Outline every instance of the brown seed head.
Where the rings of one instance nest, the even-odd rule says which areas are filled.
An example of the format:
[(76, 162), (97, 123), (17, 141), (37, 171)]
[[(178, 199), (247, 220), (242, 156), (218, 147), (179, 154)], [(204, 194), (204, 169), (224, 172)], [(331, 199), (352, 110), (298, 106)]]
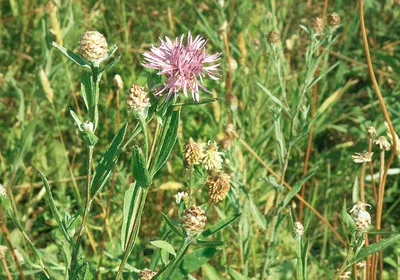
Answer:
[(108, 51), (108, 45), (106, 40), (104, 36), (100, 33), (96, 31), (86, 31), (80, 38), (78, 50), (82, 57), (88, 61), (93, 62), (103, 59), (106, 55)]
[(330, 27), (337, 27), (340, 23), (340, 18), (339, 13), (338, 15), (335, 11), (334, 13), (331, 13), (328, 17), (328, 23)]
[(206, 215), (205, 213), (200, 207), (196, 206), (192, 206), (189, 208), (184, 210), (181, 217), (181, 224), (185, 230), (188, 235), (196, 235), (202, 232), (204, 229), (206, 221)]
[(198, 165), (202, 160), (204, 158), (205, 148), (205, 144), (203, 143), (198, 143), (196, 142), (190, 137), (188, 142), (184, 149), (184, 164), (186, 168), (190, 167), (194, 165)]
[(324, 29), (324, 24), (323, 20), (319, 17), (314, 17), (311, 22), (311, 24), (312, 28), (315, 33), (323, 33)]
[(281, 41), (279, 33), (275, 31), (270, 31), (268, 35), (267, 34), (267, 39), (268, 43), (270, 43), (272, 45), (276, 45), (280, 43)]
[(127, 97), (126, 101), (127, 105), (132, 111), (136, 111), (138, 112), (142, 111), (150, 106), (150, 100), (147, 95), (148, 94), (144, 91), (144, 87), (140, 86), (141, 85), (133, 84), (127, 93)]
[(225, 173), (222, 170), (222, 172), (214, 174), (209, 176), (206, 184), (209, 190), (209, 194), (212, 199), (217, 203), (223, 201), (229, 191), (230, 187), (230, 176)]

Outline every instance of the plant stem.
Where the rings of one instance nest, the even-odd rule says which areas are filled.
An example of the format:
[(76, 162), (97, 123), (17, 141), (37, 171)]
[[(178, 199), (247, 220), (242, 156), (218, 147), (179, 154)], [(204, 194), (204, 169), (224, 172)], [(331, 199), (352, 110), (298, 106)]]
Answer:
[(192, 240), (185, 238), (182, 245), (177, 254), (177, 255), (173, 261), (168, 264), (164, 271), (156, 275), (154, 279), (156, 279), (160, 276), (165, 272), (163, 279), (168, 280), (170, 279), (176, 269), (176, 268), (181, 262), (183, 258), (185, 253), (189, 246), (192, 242)]
[(8, 280), (12, 280), (12, 279), (7, 263), (6, 264), (5, 258), (2, 258), (1, 260), (5, 271), (7, 276)]
[(361, 167), (360, 174), (360, 188), (359, 186), (360, 192), (360, 196), (361, 202), (365, 204), (365, 176), (366, 166), (366, 162), (363, 162)]
[(75, 272), (78, 254), (84, 231), (86, 226), (88, 214), (90, 209), (91, 201), (90, 195), (91, 177), (91, 170), (93, 154), (93, 147), (88, 146), (87, 168), (87, 185), (85, 191), (85, 197), (86, 197), (85, 201), (84, 212), (82, 218), (82, 222), (80, 226), (80, 229), (78, 233), (78, 237), (74, 247), (73, 250), (71, 260), (71, 277), (75, 276)]
[(191, 164), (189, 172), (189, 179), (190, 177), (189, 182), (189, 203), (188, 207), (191, 207), (192, 203), (192, 185), (193, 171), (193, 167)]
[(153, 139), (150, 151), (148, 160), (147, 164), (147, 168), (149, 168), (150, 164), (150, 160), (152, 157), (155, 149), (155, 145), (157, 141), (156, 141), (158, 137), (160, 127), (160, 123), (157, 121), (156, 129)]

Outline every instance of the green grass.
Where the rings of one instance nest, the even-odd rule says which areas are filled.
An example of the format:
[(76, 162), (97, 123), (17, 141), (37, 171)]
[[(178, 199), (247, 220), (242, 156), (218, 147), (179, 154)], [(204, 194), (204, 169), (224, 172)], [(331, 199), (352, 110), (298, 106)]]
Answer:
[[(82, 208), (86, 179), (86, 148), (77, 135), (75, 124), (69, 113), (70, 108), (86, 119), (86, 111), (80, 92), (80, 70), (50, 45), (56, 40), (55, 17), (62, 32), (62, 45), (75, 52), (80, 37), (87, 29), (103, 32), (109, 44), (117, 44), (121, 61), (103, 76), (100, 87), (100, 122), (94, 162), (98, 162), (103, 152), (118, 131), (116, 91), (113, 82), (114, 74), (121, 74), (127, 90), (133, 82), (146, 86), (149, 70), (142, 66), (142, 53), (164, 36), (175, 37), (190, 31), (209, 39), (208, 53), (221, 52), (221, 80), (207, 81), (207, 85), (221, 101), (199, 106), (187, 106), (182, 111), (177, 143), (167, 163), (155, 177), (146, 202), (137, 245), (128, 261), (134, 273), (125, 273), (125, 279), (136, 279), (136, 271), (149, 266), (155, 247), (148, 242), (162, 238), (166, 229), (160, 213), (176, 219), (178, 210), (173, 197), (187, 179), (182, 157), (183, 148), (190, 136), (197, 141), (222, 140), (230, 112), (239, 135), (276, 173), (282, 174), (273, 117), (269, 109), (277, 106), (256, 83), (260, 83), (281, 99), (277, 74), (270, 59), (271, 49), (266, 40), (269, 31), (276, 30), (282, 34), (283, 45), (295, 44), (281, 52), (289, 104), (293, 109), (299, 101), (299, 91), (306, 73), (305, 52), (309, 41), (308, 36), (298, 25), (309, 26), (310, 18), (323, 14), (323, 0), (308, 6), (306, 1), (285, 0), (281, 1), (226, 1), (222, 8), (217, 1), (63, 1), (52, 20), (50, 4), (45, 1), (10, 0), (0, 2), (0, 182), (14, 195), (18, 220), (39, 251), (43, 261), (50, 269), (55, 280), (63, 278), (64, 261), (61, 252), (61, 234), (53, 217), (37, 170), (41, 170), (49, 180), (56, 205), (62, 214), (66, 211), (73, 214)], [(386, 135), (384, 119), (370, 81), (363, 48), (356, 1), (339, 1), (329, 1), (328, 12), (340, 13), (342, 25), (336, 32), (338, 37), (322, 60), (320, 74), (339, 61), (339, 65), (318, 82), (317, 116), (315, 122), (309, 169), (320, 166), (308, 184), (306, 198), (336, 229), (345, 240), (351, 233), (340, 221), (340, 213), (345, 197), (351, 207), (352, 187), (361, 167), (352, 162), (350, 155), (367, 149), (367, 127), (374, 125), (379, 135)], [(275, 191), (264, 179), (270, 174), (239, 141), (235, 140), (231, 148), (223, 151), (228, 162), (224, 162), (224, 170), (231, 175), (232, 190), (226, 199), (209, 212), (207, 225), (211, 226), (223, 218), (241, 212), (241, 217), (213, 238), (226, 242), (210, 262), (191, 274), (197, 279), (237, 279), (228, 268), (236, 270), (247, 279), (261, 279), (265, 256), (271, 253), (268, 265), (269, 279), (292, 279), (296, 273), (296, 242), (287, 219), (279, 229), (279, 243), (272, 247), (269, 235), (273, 211), (266, 214), (265, 209)], [(400, 93), (399, 89), (400, 57), (400, 7), (387, 0), (379, 1), (365, 1), (366, 22), (372, 58), (378, 80), (396, 130), (400, 132)], [(120, 238), (124, 195), (132, 180), (130, 167), (132, 144), (123, 152), (112, 177), (92, 205), (88, 227), (92, 241), (85, 235), (82, 252), (94, 272), (97, 268), (103, 230), (103, 220), (110, 187), (114, 184), (101, 273), (101, 279), (114, 279), (121, 255)], [(305, 239), (309, 241), (307, 279), (332, 279), (345, 258), (346, 249), (311, 211), (305, 209)], [(384, 202), (382, 229), (397, 231), (399, 226), (399, 157), (395, 157), (392, 167), (394, 174), (388, 177)], [(38, 279), (40, 268), (28, 245), (4, 211), (0, 210), (12, 242), (25, 255), (23, 270), (28, 279)], [(307, 140), (306, 133), (292, 148), (285, 179), (292, 187), (302, 177)], [(384, 279), (395, 279), (400, 272), (400, 251), (394, 246), (384, 250)], [(232, 73), (232, 92), (229, 91), (228, 66), (226, 48), (220, 26), (229, 21), (229, 56), (237, 62), (237, 68)], [(128, 133), (132, 131), (137, 121), (127, 110), (123, 91), (119, 103), (121, 122), (128, 122)], [(39, 76), (40, 68), (46, 73), (53, 92), (54, 107), (48, 100)], [(371, 215), (374, 226), (376, 208), (370, 181), (366, 180), (366, 202), (372, 205)], [(291, 122), (285, 114), (281, 114), (282, 133), (287, 144)], [(197, 197), (197, 205), (208, 201), (207, 189), (203, 186)], [(299, 202), (295, 199), (290, 202), (295, 221), (298, 217)], [(18, 272), (9, 253), (5, 258), (17, 280)], [(229, 94), (237, 96), (238, 110), (230, 110)], [(378, 148), (374, 148), (374, 172), (379, 172)], [(308, 90), (304, 104), (311, 106), (313, 93)], [(140, 146), (144, 139), (140, 134), (132, 143)], [(177, 251), (180, 244), (176, 238), (169, 240)], [(199, 175), (195, 183), (201, 186), (205, 179)], [(7, 245), (2, 234), (0, 244)], [(202, 92), (202, 99), (212, 97)], [(154, 132), (155, 122), (148, 126)], [(2, 269), (0, 277), (7, 277)]]

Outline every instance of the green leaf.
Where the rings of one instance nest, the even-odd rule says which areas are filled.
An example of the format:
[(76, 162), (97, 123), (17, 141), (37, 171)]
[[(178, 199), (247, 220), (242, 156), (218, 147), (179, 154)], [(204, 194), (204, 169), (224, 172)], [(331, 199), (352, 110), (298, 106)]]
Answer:
[(202, 247), (217, 247), (224, 246), (226, 243), (222, 241), (219, 240), (213, 241), (200, 240), (198, 239), (194, 242), (198, 245)]
[(346, 200), (345, 198), (342, 208), (341, 217), (341, 219), (345, 225), (353, 231), (357, 230), (356, 229), (356, 226), (354, 221), (352, 217), (347, 213)]
[(186, 106), (193, 106), (211, 103), (218, 101), (220, 101), (224, 99), (222, 98), (210, 98), (208, 99), (203, 99), (198, 102), (197, 101), (189, 100), (186, 101), (182, 103), (177, 103), (173, 105), (173, 107)]
[(91, 131), (84, 129), (83, 125), (84, 125), (74, 111), (70, 109), (70, 113), (73, 118), (75, 121), (78, 127), (78, 135), (79, 137), (87, 146), (92, 147), (97, 143), (98, 139), (98, 137)]
[(121, 232), (121, 246), (123, 253), (126, 249), (127, 243), (128, 243), (128, 239), (131, 234), (132, 230), (133, 230), (135, 217), (139, 209), (140, 205), (140, 200), (142, 193), (143, 189), (135, 183), (128, 187), (130, 188), (126, 191), (124, 199), (123, 218), (123, 222)]
[(81, 266), (79, 272), (78, 271), (76, 280), (92, 280), (93, 278), (93, 276), (90, 270), (90, 267), (88, 262), (85, 263), (85, 264)]
[(84, 100), (86, 107), (92, 117), (94, 113), (94, 111), (93, 113), (95, 101), (93, 97), (93, 79), (92, 75), (87, 72), (82, 72), (81, 77), (81, 94)]
[(242, 274), (235, 270), (230, 267), (228, 271), (229, 271), (229, 273), (231, 276), (233, 280), (246, 280), (246, 276), (245, 278)]
[(148, 187), (152, 184), (152, 179), (148, 170), (146, 166), (146, 160), (140, 147), (134, 145), (132, 153), (131, 170), (132, 174), (134, 178), (140, 186), (144, 187)]
[(357, 255), (347, 263), (347, 266), (350, 266), (364, 259), (368, 256), (384, 249), (395, 244), (400, 241), (400, 234), (381, 240), (380, 242), (374, 243), (366, 247), (363, 247)]
[(176, 226), (174, 224), (164, 213), (161, 213), (162, 217), (162, 218), (169, 228), (179, 236), (183, 236), (183, 234), (181, 230)]
[(157, 162), (155, 165), (153, 173), (152, 171), (152, 176), (157, 173), (160, 168), (164, 165), (168, 158), (171, 153), (176, 141), (178, 133), (178, 129), (180, 116), (180, 110), (174, 110), (171, 106), (167, 114), (167, 119), (164, 125), (159, 143), (161, 143), (160, 147), (158, 147), (159, 151), (158, 152)]
[(172, 245), (169, 243), (165, 241), (161, 240), (157, 240), (149, 242), (154, 246), (158, 248), (160, 248), (166, 251), (176, 257), (176, 253)]
[(202, 232), (200, 236), (205, 237), (209, 236), (219, 231), (232, 223), (238, 218), (241, 216), (241, 213), (237, 214), (236, 214), (228, 218), (218, 222), (205, 230), (205, 231)]
[(63, 234), (68, 243), (72, 246), (73, 246), (73, 242), (70, 237), (68, 233), (68, 231), (64, 224), (62, 220), (62, 217), (57, 208), (51, 192), (49, 184), (47, 180), (43, 174), (40, 170), (38, 170), (45, 188), (49, 202), (50, 209), (52, 213), (56, 220), (58, 226), (60, 230)]
[(83, 59), (78, 55), (68, 50), (55, 42), (52, 42), (52, 46), (59, 50), (63, 55), (73, 62), (82, 67), (84, 67), (90, 69), (91, 67), (89, 63)]
[(355, 181), (353, 186), (352, 195), (352, 199), (353, 203), (355, 203), (359, 201), (360, 201), (359, 188), (359, 184), (358, 179), (356, 176)]
[(103, 156), (96, 168), (91, 185), (90, 189), (92, 200), (103, 187), (113, 168), (117, 161), (121, 151), (121, 145), (124, 139), (127, 127), (127, 122), (121, 126), (121, 127), (109, 146), (109, 147)]
[(295, 184), (292, 189), (286, 196), (283, 202), (278, 211), (279, 212), (283, 210), (290, 202), (296, 195), (301, 189), (302, 185), (304, 185), (305, 182), (314, 175), (318, 168), (318, 166), (312, 168), (308, 173), (295, 183)]
[(112, 68), (120, 61), (121, 57), (122, 56), (118, 56), (109, 63), (107, 63), (101, 71), (101, 72), (105, 72)]
[(190, 254), (185, 255), (181, 263), (178, 268), (170, 279), (179, 280), (184, 278), (185, 276), (199, 268), (204, 264), (208, 262), (218, 251), (216, 248), (203, 248), (192, 251)]
[(266, 88), (264, 86), (257, 82), (256, 84), (274, 101), (282, 110), (290, 116), (290, 113), (287, 107), (276, 97)]

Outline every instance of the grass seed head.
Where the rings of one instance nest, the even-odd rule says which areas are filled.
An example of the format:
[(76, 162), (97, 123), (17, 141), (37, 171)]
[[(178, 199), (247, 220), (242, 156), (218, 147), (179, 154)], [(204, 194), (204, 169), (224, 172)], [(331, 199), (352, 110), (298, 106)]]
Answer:
[(222, 171), (223, 172), (213, 174), (209, 176), (206, 184), (209, 190), (209, 194), (212, 199), (217, 203), (223, 201), (229, 191), (230, 187), (230, 176), (225, 173)]
[(105, 57), (108, 51), (108, 44), (104, 36), (100, 33), (96, 31), (86, 31), (80, 38), (78, 50), (82, 57), (88, 61), (93, 62), (101, 60)]
[(185, 230), (187, 234), (192, 236), (201, 233), (204, 229), (206, 221), (206, 213), (198, 206), (191, 206), (191, 207), (184, 210), (181, 217), (181, 224), (182, 226)]

